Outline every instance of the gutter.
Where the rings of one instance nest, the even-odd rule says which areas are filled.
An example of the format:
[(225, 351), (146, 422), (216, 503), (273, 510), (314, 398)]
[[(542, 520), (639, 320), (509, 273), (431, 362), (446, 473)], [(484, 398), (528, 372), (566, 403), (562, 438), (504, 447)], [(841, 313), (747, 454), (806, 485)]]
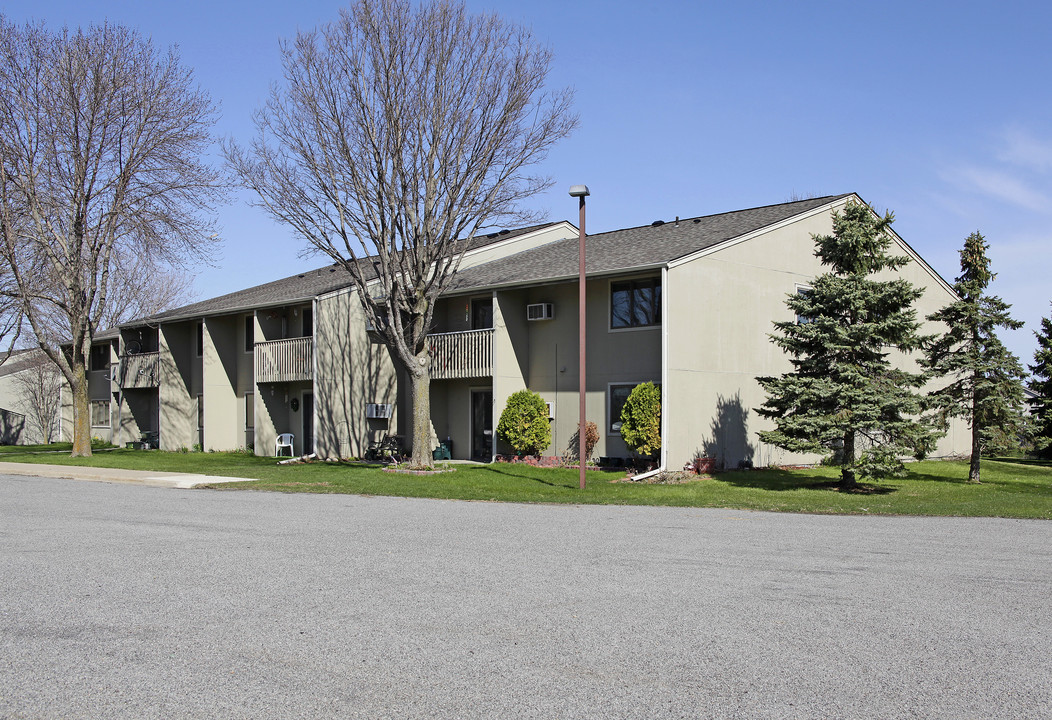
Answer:
[(669, 336), (668, 315), (667, 289), (668, 265), (666, 264), (661, 267), (661, 279), (663, 299), (662, 305), (661, 342), (662, 363), (661, 368), (661, 424), (660, 435), (661, 443), (659, 468), (632, 477), (632, 481), (641, 481), (666, 471), (667, 462), (668, 412), (669, 395), (668, 390), (668, 340)]

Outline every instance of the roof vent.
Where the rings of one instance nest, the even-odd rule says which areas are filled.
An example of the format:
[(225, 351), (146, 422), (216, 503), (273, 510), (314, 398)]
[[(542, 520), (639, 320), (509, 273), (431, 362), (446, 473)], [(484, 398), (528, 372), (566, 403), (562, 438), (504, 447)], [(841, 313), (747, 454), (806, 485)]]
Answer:
[(498, 235), (498, 233), (494, 232), (495, 233), (491, 233), (486, 236), (488, 239), (492, 239), (497, 237)]
[(697, 224), (701, 222), (700, 218), (695, 218), (693, 221), (694, 224)]
[(665, 221), (661, 220), (657, 220), (652, 223), (652, 227), (657, 227), (661, 226), (665, 224)]
[(510, 230), (506, 229), (504, 229), (499, 232), (499, 235), (503, 236), (509, 234), (510, 232)]

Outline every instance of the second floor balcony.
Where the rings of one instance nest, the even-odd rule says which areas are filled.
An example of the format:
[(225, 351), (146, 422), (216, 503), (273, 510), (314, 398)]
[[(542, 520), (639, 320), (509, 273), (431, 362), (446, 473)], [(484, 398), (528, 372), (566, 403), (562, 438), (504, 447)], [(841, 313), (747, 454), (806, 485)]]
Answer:
[(309, 381), (313, 379), (313, 337), (301, 337), (255, 343), (254, 351), (256, 382), (280, 382)]
[(119, 383), (122, 389), (154, 388), (159, 386), (159, 374), (158, 370), (159, 352), (145, 352), (147, 353), (127, 354), (122, 356), (120, 360)]
[(429, 334), (428, 339), (430, 347), (432, 379), (459, 379), (491, 376), (493, 369), (493, 328), (467, 331)]

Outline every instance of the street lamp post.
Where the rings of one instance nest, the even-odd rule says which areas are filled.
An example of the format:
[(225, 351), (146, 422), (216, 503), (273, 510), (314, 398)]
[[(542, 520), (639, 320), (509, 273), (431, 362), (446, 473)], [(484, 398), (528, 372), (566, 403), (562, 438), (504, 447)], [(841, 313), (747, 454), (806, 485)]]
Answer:
[(579, 197), (579, 429), (578, 433), (579, 455), (579, 488), (584, 489), (586, 485), (586, 458), (587, 436), (586, 405), (586, 313), (585, 230), (586, 198), (590, 193), (587, 185), (573, 185), (569, 191), (570, 197)]

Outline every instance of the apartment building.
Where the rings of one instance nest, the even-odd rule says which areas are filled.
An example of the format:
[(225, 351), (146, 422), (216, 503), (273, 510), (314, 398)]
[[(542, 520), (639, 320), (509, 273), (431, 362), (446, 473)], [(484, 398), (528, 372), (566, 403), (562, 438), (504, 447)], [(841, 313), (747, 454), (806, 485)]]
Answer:
[[(754, 411), (764, 400), (755, 376), (783, 373), (790, 363), (769, 338), (773, 321), (792, 319), (784, 297), (805, 288), (823, 269), (815, 257), (812, 235), (832, 232), (832, 213), (860, 197), (847, 194), (662, 222), (587, 237), (587, 413), (601, 428), (597, 456), (628, 456), (617, 429), (621, 406), (634, 385), (648, 380), (662, 385), (662, 463), (675, 469), (699, 454), (715, 456), (721, 466), (815, 461), (759, 443), (756, 432), (768, 426)], [(145, 437), (161, 448), (252, 449), (259, 455), (275, 454), (277, 436), (291, 433), (294, 453), (356, 458), (382, 433), (407, 434), (407, 389), (387, 351), (366, 323), (357, 293), (343, 269), (332, 265), (132, 322), (98, 339), (92, 357), (93, 433), (122, 445)], [(525, 387), (537, 391), (550, 405), (553, 441), (546, 454), (563, 454), (578, 423), (578, 231), (571, 223), (558, 222), (475, 238), (449, 291), (438, 301), (431, 335), (432, 419), (436, 438), (452, 440), (454, 458), (489, 460), (501, 450), (492, 430), (509, 394)], [(899, 273), (926, 291), (916, 308), (921, 318), (952, 300), (952, 288), (897, 236), (898, 252), (912, 259)], [(942, 455), (967, 451), (966, 429), (956, 424), (938, 446)]]

